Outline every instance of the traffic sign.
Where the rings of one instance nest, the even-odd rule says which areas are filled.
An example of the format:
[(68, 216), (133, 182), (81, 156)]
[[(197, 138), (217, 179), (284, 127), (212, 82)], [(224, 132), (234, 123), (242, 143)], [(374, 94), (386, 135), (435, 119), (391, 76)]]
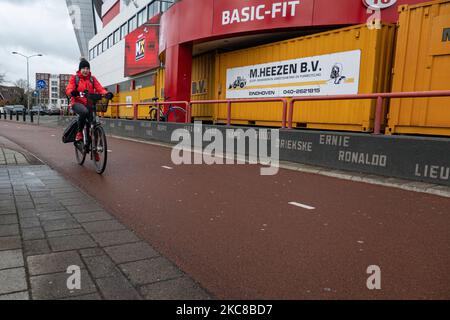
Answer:
[(45, 89), (47, 84), (46, 83), (44, 80), (38, 80), (36, 84), (36, 86), (38, 90), (42, 90)]

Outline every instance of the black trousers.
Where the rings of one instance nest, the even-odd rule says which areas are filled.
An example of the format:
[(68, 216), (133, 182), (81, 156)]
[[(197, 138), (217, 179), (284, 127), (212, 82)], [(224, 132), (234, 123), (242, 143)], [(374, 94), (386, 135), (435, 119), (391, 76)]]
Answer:
[(78, 103), (75, 103), (72, 107), (73, 111), (78, 115), (78, 131), (81, 133), (86, 123), (87, 118), (89, 114), (87, 107), (82, 104)]

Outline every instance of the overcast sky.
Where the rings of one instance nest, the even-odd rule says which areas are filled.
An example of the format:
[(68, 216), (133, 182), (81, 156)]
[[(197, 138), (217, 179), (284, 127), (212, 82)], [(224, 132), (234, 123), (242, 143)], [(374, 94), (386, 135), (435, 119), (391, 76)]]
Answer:
[[(28, 56), (39, 53), (43, 54), (43, 57), (34, 57), (30, 59), (30, 87), (34, 88), (36, 72), (56, 74), (65, 73), (73, 74), (78, 68), (80, 53), (65, 0), (0, 0), (0, 73), (5, 73), (7, 81), (14, 82), (18, 80), (27, 78), (26, 59), (18, 55), (12, 55), (11, 51), (16, 51)], [(13, 83), (6, 83), (7, 86)]]

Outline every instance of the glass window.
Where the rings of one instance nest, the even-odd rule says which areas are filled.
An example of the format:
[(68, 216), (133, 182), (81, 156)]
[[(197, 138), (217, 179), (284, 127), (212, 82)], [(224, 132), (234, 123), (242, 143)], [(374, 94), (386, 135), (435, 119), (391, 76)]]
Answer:
[(113, 40), (114, 44), (118, 43), (120, 40), (120, 31), (118, 28), (114, 33), (114, 38)]
[(96, 50), (97, 53), (96, 54), (98, 57), (100, 53), (100, 45), (101, 44), (97, 45)]
[(160, 2), (158, 1), (153, 1), (148, 7), (148, 19), (150, 19), (160, 12)]
[(108, 36), (108, 48), (111, 48), (112, 47), (114, 43), (113, 42), (113, 36), (112, 34)]
[(164, 1), (160, 2), (162, 3), (162, 12), (164, 12), (173, 4), (170, 2)]
[(93, 60), (96, 56), (97, 51), (97, 47), (94, 47), (92, 50), (92, 58)]
[(127, 23), (126, 23), (122, 25), (120, 29), (121, 30), (120, 37), (121, 40), (125, 38), (125, 37), (128, 33), (128, 30)]
[(136, 26), (137, 21), (136, 20), (136, 16), (135, 16), (129, 20), (128, 23), (128, 33), (130, 33), (136, 29), (137, 25)]
[(104, 41), (103, 39), (102, 48), (102, 52), (105, 52), (107, 49), (107, 39), (105, 39)]
[(57, 85), (57, 81), (53, 81), (51, 82), (52, 86), (56, 86)]
[[(58, 90), (57, 87), (52, 87), (52, 91), (56, 92)], [(52, 85), (53, 85), (53, 84), (52, 83)]]
[(147, 9), (145, 8), (138, 13), (137, 18), (137, 26), (139, 27), (146, 22), (147, 18)]

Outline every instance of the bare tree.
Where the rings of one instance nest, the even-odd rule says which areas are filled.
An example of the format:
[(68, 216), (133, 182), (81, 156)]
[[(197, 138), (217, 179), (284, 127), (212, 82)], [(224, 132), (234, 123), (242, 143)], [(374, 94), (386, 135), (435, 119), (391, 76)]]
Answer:
[(27, 90), (28, 89), (27, 82), (27, 81), (23, 79), (20, 79), (14, 82), (14, 84), (15, 86), (20, 88), (21, 90), (21, 94), (18, 100), (19, 100), (18, 103), (24, 105), (28, 104), (27, 103), (27, 94), (29, 94)]
[(27, 91), (28, 87), (27, 85), (27, 81), (23, 79), (20, 79), (14, 82), (14, 84), (15, 86), (20, 88), (24, 90), (25, 91)]
[(0, 73), (0, 84), (3, 84), (1, 83), (5, 82), (5, 74), (4, 73)]

